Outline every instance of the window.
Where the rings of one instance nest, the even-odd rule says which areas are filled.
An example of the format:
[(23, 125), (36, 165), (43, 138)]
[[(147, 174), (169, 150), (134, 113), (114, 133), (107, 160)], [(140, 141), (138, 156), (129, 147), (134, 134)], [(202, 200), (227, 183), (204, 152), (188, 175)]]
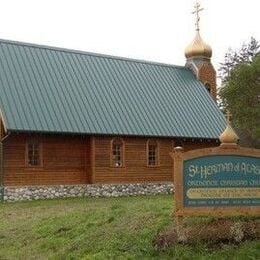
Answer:
[(41, 161), (40, 146), (39, 142), (38, 142), (34, 140), (32, 142), (32, 140), (28, 142), (27, 147), (27, 165), (29, 166), (36, 167), (41, 165)]
[(157, 166), (158, 164), (158, 145), (156, 141), (154, 141), (148, 140), (147, 145), (147, 158), (148, 166)]
[(205, 86), (209, 93), (211, 92), (211, 87), (209, 83), (205, 83)]
[(112, 140), (112, 166), (115, 167), (122, 167), (123, 165), (123, 153), (124, 145), (123, 141), (119, 138), (117, 138)]
[(176, 139), (175, 142), (175, 146), (173, 147), (183, 147), (183, 141), (180, 139)]

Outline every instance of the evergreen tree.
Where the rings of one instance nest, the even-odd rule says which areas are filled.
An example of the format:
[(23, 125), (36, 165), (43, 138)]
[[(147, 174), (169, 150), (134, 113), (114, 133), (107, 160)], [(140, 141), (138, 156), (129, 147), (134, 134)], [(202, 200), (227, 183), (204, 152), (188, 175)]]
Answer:
[(240, 50), (239, 51), (235, 51), (231, 49), (226, 53), (224, 58), (224, 62), (219, 64), (221, 65), (219, 69), (219, 75), (223, 84), (228, 81), (228, 79), (233, 68), (237, 65), (243, 63), (251, 63), (254, 57), (258, 55), (260, 55), (260, 43), (253, 37), (252, 36), (248, 44), (243, 44)]
[(225, 61), (220, 69), (223, 86), (220, 90), (220, 96), (224, 110), (228, 109), (231, 113), (232, 117), (232, 124), (238, 131), (241, 137), (251, 140), (250, 144), (256, 147), (260, 147), (260, 60), (259, 49), (260, 47), (257, 41), (253, 38), (251, 38), (251, 42), (247, 45), (243, 45), (239, 52), (230, 52), (226, 54)]

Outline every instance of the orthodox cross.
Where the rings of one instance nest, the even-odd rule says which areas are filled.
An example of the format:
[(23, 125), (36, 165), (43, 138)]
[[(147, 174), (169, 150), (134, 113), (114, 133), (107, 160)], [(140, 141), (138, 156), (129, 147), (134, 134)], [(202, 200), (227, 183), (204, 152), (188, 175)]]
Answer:
[(196, 31), (199, 31), (200, 30), (199, 25), (200, 18), (199, 13), (203, 10), (205, 9), (200, 7), (200, 3), (196, 2), (194, 8), (195, 10), (191, 13), (196, 15), (196, 21), (195, 25), (196, 27)]
[(231, 114), (229, 110), (227, 110), (226, 113), (226, 119), (228, 124), (230, 124), (230, 120)]

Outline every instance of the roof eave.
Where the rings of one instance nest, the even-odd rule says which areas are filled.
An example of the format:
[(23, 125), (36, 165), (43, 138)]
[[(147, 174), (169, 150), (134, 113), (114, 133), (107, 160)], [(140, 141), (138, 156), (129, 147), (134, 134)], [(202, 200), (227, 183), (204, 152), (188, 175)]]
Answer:
[(184, 139), (193, 140), (191, 139), (198, 140), (202, 140), (200, 139), (207, 140), (219, 140), (219, 138), (217, 137), (211, 137), (185, 136), (163, 135), (146, 135), (134, 134), (114, 133), (101, 133), (81, 132), (75, 132), (55, 131), (48, 131), (30, 130), (12, 129), (8, 129), (7, 131), (8, 133), (23, 134), (37, 134), (42, 135), (40, 134), (53, 135), (75, 135), (94, 136), (118, 136), (131, 137), (150, 138), (169, 138)]

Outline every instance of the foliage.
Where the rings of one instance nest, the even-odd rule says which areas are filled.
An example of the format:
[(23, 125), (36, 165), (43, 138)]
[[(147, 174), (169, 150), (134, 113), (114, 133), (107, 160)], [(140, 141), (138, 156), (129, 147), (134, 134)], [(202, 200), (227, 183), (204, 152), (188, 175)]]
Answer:
[(0, 204), (0, 259), (103, 259), (228, 259), (259, 259), (259, 241), (247, 241), (237, 246), (227, 245), (222, 248), (209, 249), (202, 243), (195, 245), (179, 245), (160, 251), (155, 249), (152, 242), (159, 232), (166, 229), (172, 222), (173, 199), (171, 194), (162, 196), (131, 197), (123, 198), (94, 198), (54, 200)]
[(254, 57), (256, 57), (260, 52), (260, 45), (258, 41), (255, 38), (251, 37), (250, 42), (247, 44), (244, 43), (239, 51), (235, 51), (231, 49), (225, 54), (224, 62), (219, 64), (221, 65), (219, 69), (219, 75), (223, 84), (228, 81), (231, 72), (238, 64), (247, 63), (247, 64), (252, 62)]
[(240, 130), (255, 139), (260, 139), (260, 56), (256, 56), (251, 63), (242, 63), (237, 65), (233, 68), (227, 81), (224, 88), (221, 89), (220, 94), (222, 99), (228, 104), (228, 108), (232, 115), (232, 124)]
[(232, 116), (232, 124), (244, 139), (252, 140), (253, 146), (257, 147), (260, 143), (260, 44), (253, 37), (248, 44), (244, 44), (238, 52), (230, 50), (225, 56), (225, 61), (221, 65), (219, 72), (223, 84), (220, 89), (219, 94), (221, 99), (220, 108), (226, 111), (228, 109)]

